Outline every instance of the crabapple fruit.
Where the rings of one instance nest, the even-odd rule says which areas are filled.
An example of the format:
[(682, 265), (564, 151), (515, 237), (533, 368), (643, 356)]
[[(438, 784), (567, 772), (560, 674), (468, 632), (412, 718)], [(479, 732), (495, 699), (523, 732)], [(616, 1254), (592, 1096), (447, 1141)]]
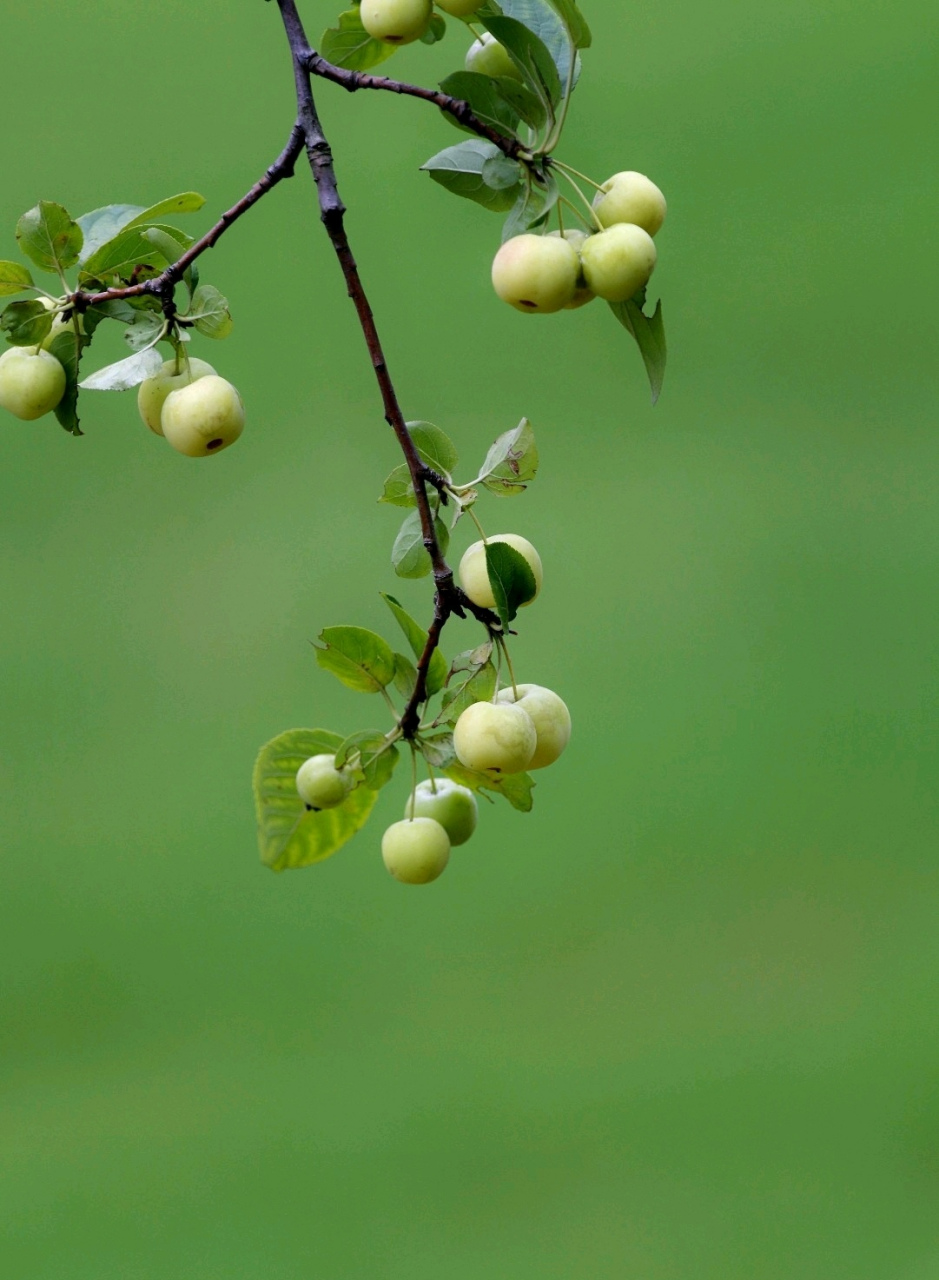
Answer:
[(350, 774), (336, 768), (334, 754), (324, 753), (312, 756), (302, 764), (296, 775), (297, 790), (304, 803), (317, 810), (334, 808), (343, 803), (352, 789), (353, 780)]
[(428, 28), (432, 15), (432, 0), (362, 0), (360, 11), (361, 22), (368, 34), (377, 39), (396, 44), (405, 44), (417, 40)]
[(439, 778), (420, 783), (405, 808), (405, 817), (426, 817), (434, 819), (443, 826), (453, 846), (461, 845), (471, 837), (476, 828), (478, 817), (478, 806), (476, 798), (470, 789), (447, 778)]
[(0, 356), (0, 405), (22, 420), (30, 421), (38, 419), (56, 408), (64, 395), (67, 383), (65, 368), (54, 356), (38, 347), (13, 347)]
[(632, 298), (648, 281), (654, 269), (657, 255), (654, 243), (646, 231), (634, 224), (617, 223), (605, 230), (587, 238), (581, 250), (584, 277), (588, 286), (594, 293), (610, 302), (621, 302)]
[(494, 289), (501, 299), (520, 311), (530, 313), (553, 313), (565, 308), (573, 299), (580, 274), (580, 264), (576, 249), (565, 239), (526, 233), (506, 241), (497, 252), (492, 265), (492, 281)]
[(493, 77), (511, 78), (522, 81), (522, 74), (503, 45), (490, 32), (485, 32), (470, 46), (465, 59), (465, 70)]
[(164, 436), (173, 448), (187, 456), (200, 457), (221, 451), (237, 440), (243, 431), (245, 420), (244, 406), (239, 393), (233, 385), (215, 374), (208, 374), (168, 395), (163, 406), (161, 421)]
[[(481, 540), (474, 543), (464, 552), (459, 565), (458, 574), (461, 587), (474, 603), (485, 608), (495, 608), (495, 601), (488, 575), (485, 547), (487, 543)], [(543, 580), (543, 570), (541, 558), (535, 548), (527, 539), (515, 534), (501, 534), (488, 537), (487, 542), (504, 542), (521, 554), (528, 563), (534, 576), (536, 587), (535, 596), (525, 604), (531, 604), (541, 591)]]
[(478, 702), (471, 705), (464, 710), (457, 721), (454, 732), (454, 748), (461, 763), (468, 768), (480, 771), (497, 770), (507, 774), (517, 773), (526, 769), (534, 756), (537, 744), (537, 733), (532, 719), (521, 706), (502, 703)]
[(635, 171), (625, 171), (616, 174), (604, 182), (594, 198), (593, 206), (599, 220), (604, 227), (622, 223), (638, 225), (653, 238), (665, 221), (667, 206), (663, 193), (648, 177)]
[(399, 881), (409, 884), (427, 884), (440, 876), (449, 862), (451, 842), (446, 830), (439, 822), (430, 817), (419, 816), (394, 823), (385, 832), (382, 839), (382, 857), (388, 871)]
[[(580, 271), (574, 294), (571, 301), (567, 303), (565, 309), (576, 309), (595, 299), (596, 296), (586, 284), (583, 276), (582, 265)], [(579, 257), (580, 251), (589, 234), (581, 229), (572, 228), (563, 231), (563, 238), (572, 245)], [(560, 238), (562, 234), (559, 230), (548, 233), (550, 237)]]
[(172, 393), (207, 375), (213, 375), (217, 372), (209, 363), (196, 358), (189, 358), (188, 365), (182, 359), (178, 364), (175, 358), (165, 362), (159, 372), (141, 383), (138, 392), (138, 408), (143, 422), (156, 434), (163, 436), (161, 421), (162, 410), (167, 397)]
[(517, 688), (518, 698), (512, 687), (503, 688), (496, 696), (496, 705), (514, 705), (523, 709), (529, 716), (534, 724), (537, 740), (535, 752), (527, 768), (532, 769), (542, 768), (555, 762), (565, 750), (571, 736), (571, 718), (567, 706), (559, 696), (549, 689), (533, 684), (518, 684)]

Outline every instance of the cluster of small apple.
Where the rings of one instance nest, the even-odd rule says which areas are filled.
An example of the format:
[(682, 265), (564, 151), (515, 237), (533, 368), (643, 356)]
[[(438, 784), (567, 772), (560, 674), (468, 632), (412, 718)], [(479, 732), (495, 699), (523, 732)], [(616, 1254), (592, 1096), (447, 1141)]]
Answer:
[(524, 313), (549, 313), (578, 308), (598, 297), (615, 304), (634, 298), (647, 284), (656, 265), (657, 253), (653, 238), (663, 225), (666, 215), (666, 201), (660, 189), (644, 174), (624, 170), (598, 186), (592, 209), (598, 229), (593, 233), (574, 228), (543, 235), (528, 233), (507, 240), (496, 254), (492, 268), (493, 287), (500, 298)]
[[(460, 714), (453, 729), (453, 749), (458, 763), (473, 774), (499, 779), (554, 764), (569, 743), (572, 722), (566, 703), (550, 689), (534, 684), (512, 682), (496, 690), (491, 700), (472, 701)], [(451, 847), (464, 844), (476, 829), (479, 805), (472, 789), (449, 777), (432, 777), (414, 786), (405, 807), (404, 818), (388, 827), (382, 839), (382, 856), (388, 872), (403, 884), (426, 884), (438, 879), (449, 863)], [(486, 545), (505, 543), (523, 558), (535, 579), (535, 592), (528, 604), (539, 595), (543, 580), (542, 560), (532, 544), (518, 534), (501, 534), (473, 543), (462, 556), (457, 576), (466, 595), (481, 608), (493, 608), (496, 603), (487, 565)], [(348, 760), (339, 768), (334, 753), (319, 753), (305, 760), (295, 775), (299, 798), (312, 810), (328, 810), (342, 805), (356, 785), (356, 766)]]
[(231, 383), (219, 376), (211, 365), (202, 360), (178, 354), (175, 358), (166, 361), (155, 375), (144, 380), (138, 389), (138, 408), (143, 422), (156, 434), (165, 438), (175, 450), (190, 457), (202, 457), (221, 452), (241, 436), (245, 422), (244, 404), (239, 393)]

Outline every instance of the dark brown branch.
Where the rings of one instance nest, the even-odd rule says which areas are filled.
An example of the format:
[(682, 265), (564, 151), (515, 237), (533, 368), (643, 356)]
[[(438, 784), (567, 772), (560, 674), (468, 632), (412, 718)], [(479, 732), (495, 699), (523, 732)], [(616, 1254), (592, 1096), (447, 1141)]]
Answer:
[(333, 81), (352, 93), (361, 89), (386, 91), (405, 96), (410, 96), (433, 104), (452, 116), (462, 125), (497, 146), (507, 157), (514, 158), (528, 154), (522, 143), (516, 138), (507, 137), (478, 117), (467, 102), (439, 91), (382, 76), (341, 68), (332, 64), (315, 51), (308, 48), (303, 53), (306, 68), (311, 74)]
[(245, 213), (282, 180), (293, 176), (296, 163), (304, 148), (306, 136), (304, 128), (297, 122), (293, 129), (286, 147), (276, 161), (268, 167), (264, 174), (238, 202), (222, 215), (216, 224), (175, 262), (154, 278), (135, 285), (107, 290), (92, 294), (79, 291), (70, 299), (76, 310), (81, 311), (103, 302), (150, 295), (161, 298), (172, 310), (172, 293), (175, 285), (181, 281), (187, 269), (207, 250), (213, 247), (227, 230)]
[[(345, 208), (339, 194), (332, 154), (318, 116), (310, 81), (312, 53), (294, 0), (277, 0), (293, 58), (298, 110), (298, 123), (304, 131), (309, 162), (317, 189), (321, 218), (334, 249), (359, 320), (383, 402), (385, 418), (394, 431), (408, 466), (420, 515), (423, 541), (431, 560), (435, 585), (435, 610), (425, 647), (417, 666), (417, 682), (399, 721), (404, 738), (412, 739), (418, 730), (421, 706), (427, 699), (427, 677), (432, 656), (439, 644), (441, 633), (450, 615), (470, 612), (491, 629), (500, 625), (497, 615), (472, 603), (455, 584), (453, 572), (443, 556), (435, 530), (434, 516), (427, 492), (427, 483), (438, 479), (423, 462), (408, 431), (387, 364), (373, 314), (353, 256), (344, 225)], [(419, 96), (433, 96), (430, 91), (420, 91)], [(331, 68), (342, 78), (346, 75), (337, 68)]]

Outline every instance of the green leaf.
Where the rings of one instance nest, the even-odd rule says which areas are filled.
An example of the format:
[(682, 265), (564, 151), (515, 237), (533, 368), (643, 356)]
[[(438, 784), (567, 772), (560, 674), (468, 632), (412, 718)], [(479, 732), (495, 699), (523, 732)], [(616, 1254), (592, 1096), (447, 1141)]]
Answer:
[(83, 390), (114, 391), (124, 391), (136, 386), (159, 371), (163, 362), (161, 355), (152, 346), (122, 360), (107, 366), (84, 379), (79, 385)]
[(422, 167), (434, 180), (451, 192), (473, 201), (494, 212), (503, 212), (511, 209), (516, 202), (518, 192), (512, 189), (496, 190), (489, 186), (483, 178), (483, 169), (487, 160), (502, 154), (494, 143), (476, 139), (469, 139), (439, 152), (425, 163)]
[(456, 757), (453, 742), (453, 734), (448, 732), (419, 737), (416, 741), (416, 745), (423, 755), (426, 761), (434, 768), (442, 770), (446, 769), (455, 763)]
[(168, 217), (173, 217), (179, 214), (199, 212), (206, 203), (205, 197), (195, 192), (185, 192), (163, 200), (147, 208), (139, 210), (127, 223), (128, 227), (142, 226), (161, 222)]
[(387, 642), (371, 630), (350, 626), (324, 628), (319, 637), (325, 648), (316, 647), (316, 658), (319, 666), (335, 675), (345, 685), (353, 690), (375, 694), (393, 681), (395, 672), (394, 654)]
[(475, 483), (480, 483), (496, 495), (509, 496), (523, 492), (529, 483), (535, 479), (539, 462), (538, 453), (531, 424), (527, 418), (523, 418), (517, 427), (499, 436), (487, 453), (482, 469)]
[(513, 190), (518, 188), (523, 175), (523, 169), (519, 162), (500, 154), (489, 158), (484, 164), (482, 172), (483, 181), (494, 190)]
[(16, 237), (22, 251), (39, 268), (54, 274), (60, 274), (77, 263), (83, 242), (82, 229), (61, 205), (46, 201), (41, 202), (19, 219), (16, 230)]
[(492, 641), (486, 641), (475, 648), (456, 655), (452, 661), (448, 680), (454, 675), (462, 672), (475, 670), (483, 666), (489, 660), (494, 647)]
[(533, 572), (525, 557), (506, 542), (490, 541), (485, 544), (487, 571), (497, 610), (504, 629), (507, 629), (516, 616), (518, 608), (534, 599), (537, 593), (537, 583)]
[(421, 421), (412, 421), (405, 424), (423, 462), (448, 480), (459, 461), (455, 446), (446, 434), (432, 423)]
[(404, 699), (410, 699), (416, 686), (417, 674), (415, 666), (406, 656), (395, 652), (395, 687)]
[(261, 861), (275, 871), (304, 867), (323, 860), (333, 854), (364, 825), (377, 799), (377, 792), (368, 787), (356, 787), (339, 807), (321, 811), (308, 811), (296, 790), (296, 771), (312, 755), (334, 752), (342, 745), (339, 736), (320, 730), (296, 729), (279, 735), (262, 748), (254, 768), (253, 781)]
[(389, 58), (396, 51), (396, 46), (371, 37), (362, 24), (358, 7), (339, 14), (338, 27), (326, 29), (320, 41), (318, 50), (329, 61), (338, 66), (353, 70), (365, 71)]
[(0, 261), (0, 296), (10, 296), (22, 291), (26, 288), (33, 286), (33, 279), (31, 274), (25, 266), (19, 263), (10, 261)]
[[(500, 91), (500, 81), (496, 78), (469, 71), (460, 71), (450, 75), (440, 82), (440, 90), (450, 96), (468, 102), (474, 113), (484, 122), (507, 138), (514, 138), (519, 124), (519, 113)], [(461, 129), (466, 128), (450, 114), (445, 112), (449, 121)]]
[(348, 764), (368, 788), (379, 791), (391, 778), (399, 760), (399, 752), (379, 730), (364, 730), (356, 733), (347, 738), (336, 751), (335, 760), (337, 769)]
[(405, 464), (397, 465), (386, 479), (380, 501), (399, 507), (416, 507), (416, 497), (414, 491), (409, 467)]
[[(148, 237), (149, 227), (128, 226), (115, 237), (98, 248), (82, 265), (81, 280), (107, 280), (114, 278), (124, 281), (133, 277), (135, 282), (153, 277), (166, 268), (166, 259), (162, 250)], [(173, 227), (161, 227), (162, 232), (183, 243), (187, 238), (184, 233)]]
[(38, 346), (50, 332), (53, 322), (53, 314), (38, 300), (16, 302), (8, 304), (0, 317), (0, 329), (6, 334), (8, 342), (16, 346)]
[(199, 211), (205, 203), (204, 197), (193, 191), (169, 198), (149, 207), (127, 204), (113, 204), (92, 211), (76, 219), (84, 234), (84, 243), (79, 261), (83, 264), (99, 249), (119, 234), (126, 227), (141, 226), (159, 221), (168, 216)]
[(447, 29), (446, 23), (441, 14), (434, 13), (427, 28), (420, 38), (421, 42), (430, 45), (440, 42), (445, 37)]
[[(83, 320), (86, 332), (89, 336), (93, 335), (99, 324), (108, 319), (124, 324), (133, 324), (139, 312), (128, 300), (108, 300), (87, 309), (83, 314)], [(160, 305), (156, 303), (158, 311)]]
[[(408, 641), (414, 655), (419, 660), (422, 655), (427, 642), (428, 634), (394, 597), (386, 593), (380, 593), (395, 618)], [(434, 652), (428, 669), (427, 684), (428, 696), (432, 696), (444, 686), (448, 675), (446, 658), (438, 647)]]
[(124, 333), (124, 339), (133, 350), (140, 351), (152, 346), (159, 340), (165, 326), (165, 319), (162, 312), (146, 311), (137, 311), (132, 313), (131, 323)]
[(655, 311), (651, 317), (647, 316), (634, 298), (625, 302), (609, 304), (614, 314), (636, 341), (643, 359), (650, 385), (653, 405), (657, 402), (663, 385), (667, 356), (667, 349), (661, 299), (657, 304)]
[[(500, 4), (487, 6), (488, 12), (495, 13), (500, 10), (505, 16), (519, 21), (540, 39), (548, 51), (557, 69), (559, 81), (563, 89), (567, 84), (572, 58), (574, 59), (573, 67), (572, 88), (576, 84), (580, 71), (580, 59), (576, 54), (575, 43), (551, 0), (500, 0)], [(482, 12), (481, 19), (486, 24), (486, 12)]]
[(186, 318), (195, 320), (195, 327), (204, 336), (215, 339), (223, 339), (231, 333), (233, 324), (227, 299), (217, 289), (210, 285), (200, 285), (193, 294), (191, 307)]
[[(406, 517), (395, 540), (392, 551), (392, 563), (396, 574), (402, 578), (414, 579), (426, 576), (431, 572), (432, 565), (429, 553), (423, 544), (423, 535), (420, 516), (420, 512), (415, 510)], [(435, 529), (441, 552), (445, 555), (449, 544), (449, 530), (438, 515), (435, 519)]]
[(66, 372), (66, 389), (60, 402), (54, 411), (59, 424), (74, 436), (82, 435), (77, 411), (78, 397), (78, 374), (80, 361), (85, 348), (90, 345), (91, 339), (85, 335), (76, 333), (73, 326), (70, 330), (61, 332), (50, 345), (50, 353), (59, 360)]
[(522, 73), (526, 83), (538, 97), (544, 107), (547, 120), (553, 123), (554, 109), (562, 98), (562, 84), (557, 64), (542, 39), (520, 21), (503, 15), (493, 15), (483, 19), (484, 25), (506, 49), (513, 61)]
[(517, 235), (540, 230), (546, 225), (551, 212), (559, 199), (559, 190), (556, 181), (551, 173), (539, 178), (526, 170), (526, 182), (521, 185), (514, 205), (503, 227), (502, 236), (503, 243)]
[(446, 776), (478, 793), (491, 791), (505, 798), (513, 808), (523, 812), (530, 812), (533, 806), (532, 792), (535, 784), (527, 773), (503, 775), (496, 771), (480, 772), (468, 769), (457, 763), (444, 769)]
[(574, 0), (548, 0), (560, 16), (573, 42), (578, 49), (582, 49), (590, 47), (592, 40), (591, 32), (587, 23)]
[(448, 722), (454, 724), (465, 709), (474, 703), (484, 701), (491, 701), (496, 691), (497, 673), (494, 665), (488, 659), (484, 664), (471, 670), (465, 679), (450, 686), (445, 690), (442, 701), (443, 708)]

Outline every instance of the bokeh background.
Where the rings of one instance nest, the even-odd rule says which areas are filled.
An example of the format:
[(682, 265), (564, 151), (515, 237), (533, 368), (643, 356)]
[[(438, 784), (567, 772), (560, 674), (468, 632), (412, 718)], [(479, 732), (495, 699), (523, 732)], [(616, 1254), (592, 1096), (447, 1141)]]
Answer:
[[(577, 733), (563, 764), (540, 778), (532, 816), (487, 807), (479, 834), (431, 889), (402, 889), (381, 868), (378, 834), (403, 806), (404, 777), (384, 793), (370, 828), (326, 865), (275, 877), (257, 862), (249, 781), (256, 747), (283, 728), (314, 724), (349, 733), (382, 717), (316, 668), (309, 642), (323, 625), (350, 622), (389, 630), (380, 588), (427, 615), (428, 586), (396, 581), (388, 560), (397, 515), (374, 502), (395, 456), (338, 272), (315, 218), (306, 173), (261, 204), (211, 255), (203, 274), (231, 297), (237, 329), (225, 348), (201, 348), (244, 392), (251, 423), (239, 446), (209, 463), (180, 458), (143, 429), (131, 394), (86, 396), (83, 439), (5, 417), (0, 432), (0, 763), (2, 1103), (0, 1244), (6, 1273), (27, 1280), (620, 1280), (931, 1280), (939, 1275), (939, 909), (936, 662), (939, 513), (935, 299), (935, 6), (867, 0), (676, 1), (650, 6), (583, 0), (597, 36), (561, 155), (600, 178), (626, 166), (651, 173), (671, 203), (654, 284), (665, 299), (672, 366), (653, 412), (637, 354), (603, 308), (527, 320), (495, 301), (487, 277), (499, 219), (434, 187), (417, 166), (458, 136), (424, 104), (319, 87), (354, 239), (407, 413), (443, 425), (472, 467), (495, 435), (529, 414), (541, 442), (542, 476), (524, 499), (487, 501), (486, 526), (523, 530), (543, 551), (548, 585), (515, 647), (520, 676), (558, 688), (571, 704)], [(243, 193), (282, 146), (292, 118), (288, 63), (274, 5), (188, 0), (43, 0), (4, 8), (3, 256), (12, 256), (15, 218), (42, 197), (80, 212), (114, 200), (146, 203), (194, 186), (209, 198), (192, 231)], [(465, 40), (453, 33), (442, 46), (402, 52), (393, 69), (429, 84), (460, 62)], [(314, 38), (334, 15), (330, 4), (302, 5)]]

